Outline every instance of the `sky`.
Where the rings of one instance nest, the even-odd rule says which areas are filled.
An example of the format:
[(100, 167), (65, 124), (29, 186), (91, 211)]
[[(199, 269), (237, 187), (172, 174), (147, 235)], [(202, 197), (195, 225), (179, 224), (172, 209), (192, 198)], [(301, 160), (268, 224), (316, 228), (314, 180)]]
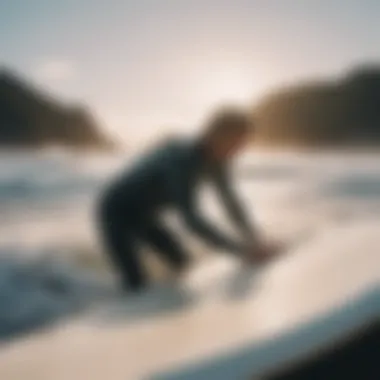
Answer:
[(197, 127), (212, 109), (226, 102), (232, 102), (243, 105), (254, 104), (264, 94), (279, 86), (301, 80), (342, 75), (353, 66), (363, 63), (380, 62), (380, 1), (375, 0), (120, 0), (0, 0), (0, 64), (11, 68), (66, 102), (80, 102), (88, 104), (106, 129), (126, 141), (153, 136), (171, 129), (190, 130)]

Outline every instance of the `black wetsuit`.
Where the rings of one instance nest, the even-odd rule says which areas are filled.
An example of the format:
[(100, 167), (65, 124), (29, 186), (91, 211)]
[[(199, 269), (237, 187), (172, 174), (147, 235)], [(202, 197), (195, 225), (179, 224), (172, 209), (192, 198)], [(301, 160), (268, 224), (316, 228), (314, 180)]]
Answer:
[(166, 142), (144, 157), (118, 177), (104, 193), (100, 203), (100, 224), (103, 237), (111, 258), (116, 267), (120, 271), (124, 287), (137, 290), (145, 286), (148, 280), (140, 261), (138, 244), (142, 241), (152, 247), (175, 269), (182, 270), (190, 258), (174, 233), (168, 231), (160, 215), (160, 211), (171, 209), (178, 211), (189, 228), (203, 239), (216, 247), (238, 254), (244, 249), (242, 244), (227, 237), (202, 218), (197, 210), (196, 197), (199, 182), (207, 179), (214, 183), (220, 194), (229, 214), (243, 233), (242, 242), (251, 238), (253, 231), (243, 211), (232, 190), (226, 165), (213, 165), (208, 163), (201, 144), (195, 141), (172, 140)]

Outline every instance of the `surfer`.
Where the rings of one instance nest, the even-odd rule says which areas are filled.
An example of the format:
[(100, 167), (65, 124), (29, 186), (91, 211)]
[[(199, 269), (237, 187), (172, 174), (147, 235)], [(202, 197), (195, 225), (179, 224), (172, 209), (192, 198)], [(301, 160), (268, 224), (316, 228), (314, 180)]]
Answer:
[[(250, 262), (258, 262), (266, 258), (269, 250), (248, 218), (234, 192), (230, 177), (230, 161), (242, 150), (253, 130), (254, 126), (249, 116), (243, 111), (233, 108), (222, 108), (208, 120), (200, 136), (193, 140), (178, 138), (169, 139), (139, 159), (137, 163), (120, 174), (103, 193), (100, 200), (99, 209), (100, 232), (111, 260), (119, 274), (124, 289), (138, 291), (146, 287), (149, 280), (141, 260), (140, 243), (148, 245), (179, 275), (187, 268), (190, 261), (190, 255), (176, 234), (167, 227), (162, 217), (162, 211), (171, 210), (177, 211), (189, 229), (214, 247), (239, 255)], [(241, 233), (239, 241), (229, 237), (201, 216), (196, 200), (199, 185), (207, 180), (214, 184), (229, 215)]]

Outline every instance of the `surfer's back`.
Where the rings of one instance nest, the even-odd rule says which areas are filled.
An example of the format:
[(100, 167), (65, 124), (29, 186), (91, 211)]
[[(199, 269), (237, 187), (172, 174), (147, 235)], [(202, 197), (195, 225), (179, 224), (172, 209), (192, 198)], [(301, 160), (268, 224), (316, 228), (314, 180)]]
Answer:
[(184, 161), (184, 157), (189, 156), (191, 148), (191, 141), (186, 139), (175, 137), (171, 137), (150, 148), (133, 163), (116, 176), (104, 193), (104, 197), (107, 203), (123, 208), (128, 202), (128, 208), (135, 206), (141, 208), (155, 207), (165, 204), (170, 200), (166, 191), (169, 172), (168, 168), (179, 165)]

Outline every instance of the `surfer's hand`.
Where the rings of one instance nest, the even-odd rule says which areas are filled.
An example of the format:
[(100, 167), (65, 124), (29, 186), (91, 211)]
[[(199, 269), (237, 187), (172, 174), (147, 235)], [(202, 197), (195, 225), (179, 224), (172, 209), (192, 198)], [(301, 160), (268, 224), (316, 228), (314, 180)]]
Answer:
[(278, 244), (266, 242), (261, 242), (250, 245), (245, 255), (245, 259), (251, 264), (257, 264), (261, 265), (265, 264), (271, 260), (276, 256), (279, 251), (280, 247)]

